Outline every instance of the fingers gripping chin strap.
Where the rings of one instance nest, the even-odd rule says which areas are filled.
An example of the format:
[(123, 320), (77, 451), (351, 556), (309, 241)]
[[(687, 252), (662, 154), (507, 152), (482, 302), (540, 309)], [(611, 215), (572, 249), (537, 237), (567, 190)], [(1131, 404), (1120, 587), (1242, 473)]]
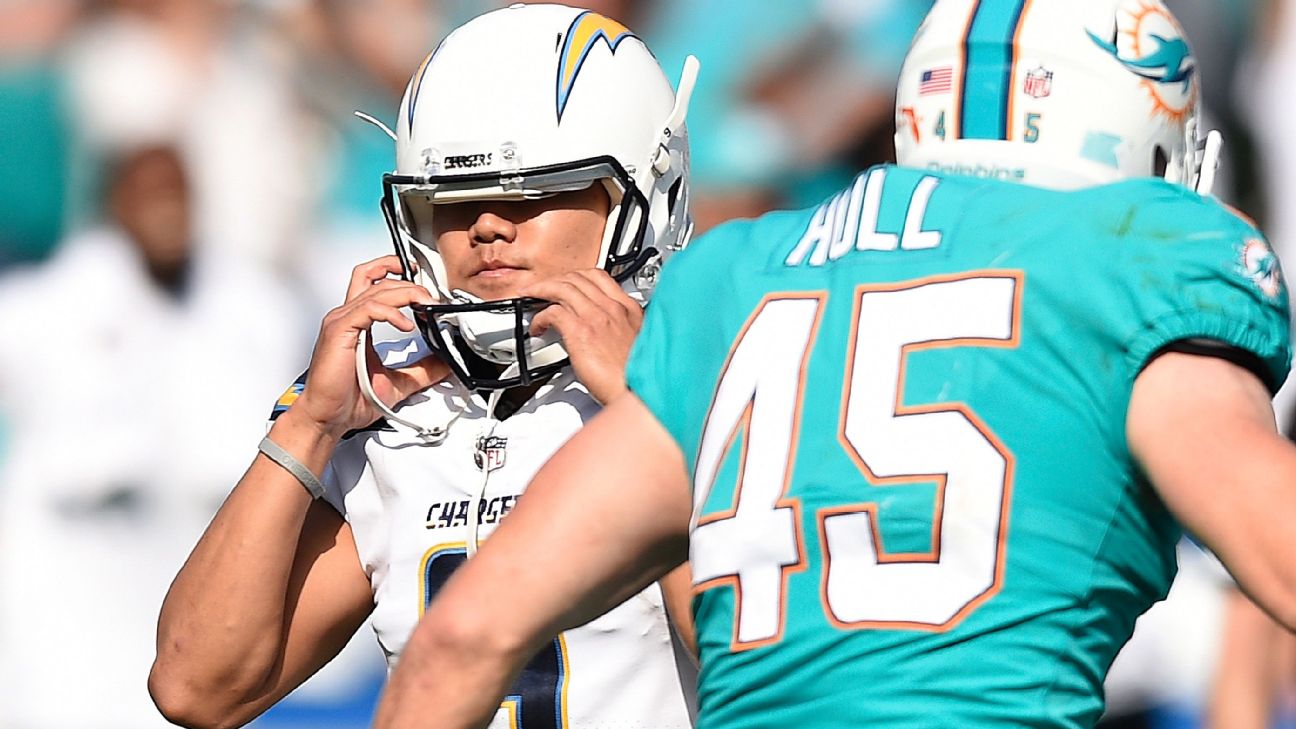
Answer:
[(414, 430), (417, 436), (425, 445), (434, 445), (442, 443), (448, 434), (448, 428), (462, 415), (462, 410), (456, 412), (443, 425), (430, 428), (419, 425), (401, 417), (379, 399), (374, 392), (368, 370), (367, 360), (368, 344), (368, 332), (361, 331), (357, 342), (355, 362), (358, 385), (365, 398), (387, 419)]

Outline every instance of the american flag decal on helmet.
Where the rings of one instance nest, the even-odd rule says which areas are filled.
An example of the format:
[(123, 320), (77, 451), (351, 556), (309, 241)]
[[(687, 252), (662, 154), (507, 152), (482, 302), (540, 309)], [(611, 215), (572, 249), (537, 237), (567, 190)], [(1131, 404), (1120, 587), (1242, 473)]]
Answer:
[(952, 67), (946, 66), (932, 69), (924, 70), (920, 78), (919, 91), (920, 96), (935, 94), (949, 93), (952, 89), (953, 71)]

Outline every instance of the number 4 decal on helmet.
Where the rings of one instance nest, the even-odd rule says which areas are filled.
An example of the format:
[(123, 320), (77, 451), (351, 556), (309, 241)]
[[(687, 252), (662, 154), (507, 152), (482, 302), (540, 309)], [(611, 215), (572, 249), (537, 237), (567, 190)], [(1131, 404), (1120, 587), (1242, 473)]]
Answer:
[[(823, 556), (820, 592), (827, 619), (839, 628), (948, 629), (997, 592), (1002, 580), (1013, 456), (969, 407), (955, 403), (907, 405), (903, 402), (907, 357), (916, 350), (968, 346), (1017, 347), (1024, 277), (1019, 271), (989, 271), (857, 289), (838, 440), (862, 474), (857, 499), (817, 510), (816, 519)], [(826, 294), (767, 296), (741, 333), (726, 365), (705, 425), (695, 471), (691, 558), (698, 591), (732, 584), (736, 611), (731, 651), (745, 650), (776, 642), (783, 634), (788, 576), (807, 567), (800, 517), (800, 499), (788, 495), (795, 458), (806, 369)], [(936, 482), (931, 551), (919, 554), (886, 552), (876, 522), (886, 517), (870, 489)], [(699, 518), (721, 466), (740, 432), (745, 432), (733, 508)]]

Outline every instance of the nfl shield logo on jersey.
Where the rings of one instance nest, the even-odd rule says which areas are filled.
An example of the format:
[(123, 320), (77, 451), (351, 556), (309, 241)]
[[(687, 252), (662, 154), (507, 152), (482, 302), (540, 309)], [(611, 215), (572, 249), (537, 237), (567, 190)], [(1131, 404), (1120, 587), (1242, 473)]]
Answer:
[(504, 465), (507, 443), (507, 438), (499, 436), (484, 436), (477, 439), (474, 459), (477, 469), (488, 472), (496, 470)]
[(1024, 93), (1034, 98), (1044, 98), (1050, 95), (1052, 86), (1053, 72), (1047, 70), (1042, 66), (1027, 72), (1024, 84)]

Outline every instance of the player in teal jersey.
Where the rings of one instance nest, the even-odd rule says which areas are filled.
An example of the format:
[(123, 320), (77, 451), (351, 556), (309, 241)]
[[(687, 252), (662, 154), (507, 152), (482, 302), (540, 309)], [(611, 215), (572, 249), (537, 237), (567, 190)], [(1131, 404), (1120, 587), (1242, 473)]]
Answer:
[[(880, 189), (878, 214), (862, 213), (846, 252), (833, 253), (832, 207), (849, 205), (851, 191), (817, 210), (733, 225), (700, 244), (663, 282), (671, 294), (644, 331), (629, 373), (631, 387), (690, 460), (696, 512), (691, 551), (701, 658), (704, 726), (1087, 726), (1102, 714), (1101, 681), (1139, 614), (1165, 595), (1175, 570), (1174, 547), (1181, 529), (1140, 474), (1126, 426), (1133, 384), (1146, 365), (1164, 351), (1218, 349), (1262, 399), (1285, 378), (1289, 360), (1285, 295), (1255, 229), (1183, 188), (1147, 179), (1067, 193), (898, 168), (877, 168), (861, 176), (854, 190)], [(688, 316), (690, 292), (706, 288), (724, 305), (704, 319)], [(735, 265), (718, 265), (733, 250), (749, 251)], [(1225, 481), (1209, 497), (1235, 492)]]
[(702, 238), (668, 265), (630, 362), (630, 389), (552, 459), (489, 545), (447, 586), (430, 612), (459, 623), (415, 633), (380, 714), (380, 727), (477, 725), (528, 651), (561, 628), (587, 620), (685, 559), (692, 563), (700, 660), (701, 727), (1088, 727), (1102, 714), (1102, 678), (1140, 613), (1165, 595), (1175, 571), (1173, 546), (1185, 527), (1214, 549), (1247, 592), (1289, 628), (1296, 628), (1296, 449), (1276, 433), (1269, 401), (1290, 367), (1287, 296), (1276, 261), (1258, 230), (1194, 189), (1209, 189), (1196, 160), (1196, 68), (1176, 24), (1158, 0), (941, 0), (911, 48), (898, 97), (898, 167), (874, 167), (823, 206), (726, 225)]

